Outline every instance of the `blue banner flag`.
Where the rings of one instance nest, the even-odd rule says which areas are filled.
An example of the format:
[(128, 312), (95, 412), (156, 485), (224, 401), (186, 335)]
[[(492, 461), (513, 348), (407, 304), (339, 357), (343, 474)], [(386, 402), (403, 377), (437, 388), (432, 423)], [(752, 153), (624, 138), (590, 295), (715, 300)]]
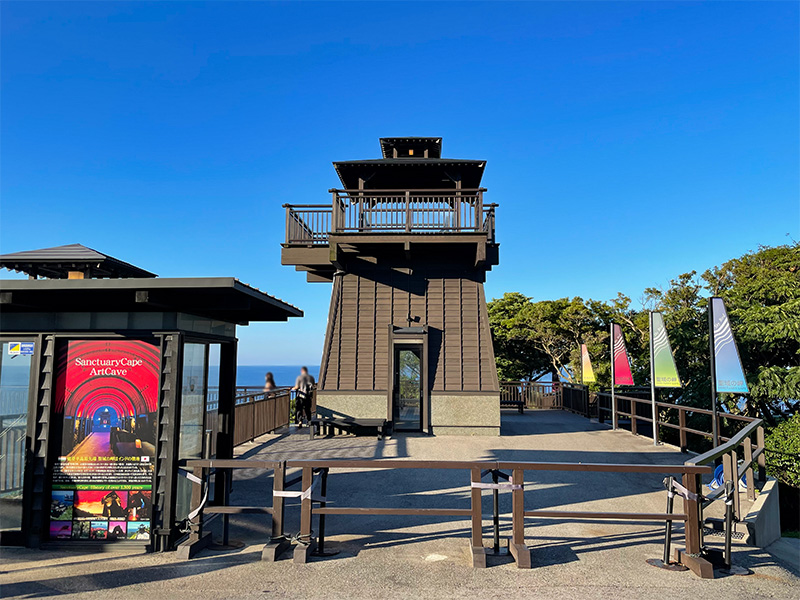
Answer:
[(711, 297), (710, 302), (714, 359), (714, 374), (717, 392), (724, 392), (745, 394), (749, 393), (739, 353), (724, 303), (721, 297)]

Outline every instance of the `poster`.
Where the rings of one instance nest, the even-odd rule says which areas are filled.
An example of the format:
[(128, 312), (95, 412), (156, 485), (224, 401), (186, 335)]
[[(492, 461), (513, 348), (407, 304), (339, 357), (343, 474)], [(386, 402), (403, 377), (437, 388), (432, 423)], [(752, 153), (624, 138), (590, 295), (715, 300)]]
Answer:
[(52, 470), (52, 488), (50, 518), (50, 539), (96, 540), (101, 541), (149, 540), (155, 453), (156, 426), (159, 380), (159, 348), (153, 344), (141, 341), (69, 341), (59, 356), (56, 384), (55, 411), (63, 426), (60, 452)]

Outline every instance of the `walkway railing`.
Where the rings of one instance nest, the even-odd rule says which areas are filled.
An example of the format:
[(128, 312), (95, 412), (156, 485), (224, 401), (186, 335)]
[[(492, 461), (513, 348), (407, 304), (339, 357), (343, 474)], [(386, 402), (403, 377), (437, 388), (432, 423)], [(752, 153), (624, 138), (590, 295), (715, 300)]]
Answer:
[(268, 392), (260, 392), (237, 396), (236, 401), (234, 419), (234, 446), (249, 442), (260, 436), (273, 431), (289, 424), (292, 394), (289, 388)]
[(586, 417), (591, 418), (596, 416), (596, 405), (591, 402), (588, 386), (578, 384), (562, 383), (562, 407), (566, 410)]
[[(677, 431), (679, 436), (679, 445), (682, 451), (688, 450), (687, 436), (691, 434), (711, 439), (713, 428), (711, 424), (713, 417), (713, 411), (685, 405), (661, 402), (656, 402), (658, 418), (657, 425)], [(617, 423), (611, 423), (617, 429), (620, 417), (630, 419), (631, 433), (639, 435), (639, 422), (649, 423), (652, 428), (652, 415), (651, 400), (615, 394), (616, 411)], [(611, 402), (611, 394), (606, 392), (598, 392), (597, 397), (597, 415), (600, 421), (613, 420)], [(725, 421), (734, 421), (745, 425), (760, 420), (752, 417), (719, 412), (717, 416), (717, 431), (724, 431)], [(695, 415), (708, 415), (708, 430), (696, 429), (688, 426), (689, 418)], [(720, 435), (717, 443), (726, 442), (731, 438)], [(677, 415), (677, 423), (668, 418)], [(657, 440), (661, 440), (660, 432), (656, 431)], [(761, 432), (761, 444), (763, 447), (763, 426)], [(651, 430), (647, 435), (653, 435)]]
[(486, 232), (490, 243), (494, 242), (496, 204), (483, 205), (484, 188), (455, 190), (365, 190), (361, 191), (332, 189), (332, 205), (284, 205), (286, 212), (286, 244), (311, 245), (327, 245), (330, 233), (358, 233), (362, 234), (393, 233), (471, 233)]
[[(233, 446), (249, 442), (262, 435), (273, 432), (289, 424), (293, 415), (291, 410), (297, 393), (286, 387), (267, 392), (255, 387), (237, 386), (235, 400)], [(205, 429), (212, 432), (218, 431), (218, 394), (216, 390), (209, 389), (207, 399)], [(211, 442), (210, 456), (216, 456), (216, 435), (210, 435)], [(316, 411), (316, 388), (312, 391), (311, 413)]]
[[(764, 428), (762, 419), (755, 419), (723, 444), (703, 454), (686, 461), (686, 465), (714, 465), (717, 461), (722, 460), (724, 481), (733, 482), (734, 496), (734, 508), (733, 513), (736, 520), (741, 519), (740, 498), (740, 481), (745, 487), (747, 498), (754, 501), (756, 497), (755, 480), (766, 481), (766, 460), (764, 444)], [(720, 486), (705, 496), (705, 505), (720, 497), (724, 490), (724, 486)], [(754, 469), (754, 465), (757, 469), (757, 478)]]
[[(470, 546), (472, 567), (485, 567), (487, 550), (484, 546), (482, 503), (482, 489), (512, 491), (512, 536), (509, 548), (519, 568), (531, 568), (531, 561), (524, 534), (525, 518), (594, 519), (611, 521), (656, 522), (685, 521), (687, 534), (686, 556), (699, 553), (701, 516), (696, 486), (700, 476), (711, 473), (711, 467), (702, 465), (653, 465), (631, 464), (508, 462), (500, 461), (330, 460), (299, 460), (280, 463), (245, 459), (223, 460), (190, 460), (186, 466), (193, 471), (193, 484), (190, 538), (181, 547), (182, 557), (190, 558), (211, 540), (203, 531), (204, 514), (271, 514), (273, 518), (271, 536), (261, 559), (273, 561), (289, 546), (284, 519), (284, 498), (297, 498), (300, 502), (300, 530), (295, 536), (294, 563), (306, 563), (317, 549), (324, 555), (325, 518), (329, 515), (461, 517), (470, 519)], [(617, 473), (666, 474), (682, 477), (685, 488), (683, 513), (644, 513), (542, 510), (525, 510), (524, 480), (526, 471), (590, 472)], [(331, 506), (327, 486), (329, 474), (333, 469), (420, 469), (469, 471), (470, 508)], [(236, 469), (240, 468), (273, 470), (273, 506), (220, 506), (206, 503), (208, 479), (212, 469)], [(300, 468), (300, 475), (287, 482), (286, 474), (288, 468)], [(498, 504), (495, 500), (495, 541), (499, 538)], [(319, 517), (316, 539), (312, 527), (314, 514)], [(440, 495), (452, 496), (452, 488), (437, 490)], [(491, 473), (494, 483), (483, 483), (482, 478)], [(288, 489), (298, 482), (302, 485), (297, 492)], [(347, 477), (358, 477), (364, 473), (350, 472)], [(375, 526), (384, 528), (384, 521), (378, 521)], [(498, 476), (506, 481), (498, 484)]]
[(520, 405), (528, 409), (557, 409), (562, 408), (561, 384), (557, 382), (517, 381), (505, 381), (500, 383), (501, 401), (501, 406), (506, 405), (511, 406)]

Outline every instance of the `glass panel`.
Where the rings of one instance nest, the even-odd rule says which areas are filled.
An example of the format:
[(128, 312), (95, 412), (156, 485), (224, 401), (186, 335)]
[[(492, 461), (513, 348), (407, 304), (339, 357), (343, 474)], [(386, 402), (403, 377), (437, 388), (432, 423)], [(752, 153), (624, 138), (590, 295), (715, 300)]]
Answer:
[[(184, 347), (181, 402), (179, 426), (179, 443), (178, 460), (202, 458), (207, 366), (207, 348), (206, 344), (186, 343)], [(184, 476), (179, 476), (176, 500), (176, 521), (180, 522), (187, 517), (190, 510), (192, 484)]]
[(23, 354), (20, 342), (3, 342), (0, 360), (0, 531), (21, 530), (22, 520), (22, 503), (25, 449), (31, 362), (32, 356), (26, 352), (32, 351), (33, 343), (27, 343)]
[(211, 446), (210, 455), (212, 458), (216, 456), (216, 438), (218, 430), (219, 379), (220, 375), (220, 358), (221, 344), (209, 344), (209, 359), (208, 380), (206, 400), (205, 431), (211, 431)]
[(397, 354), (397, 372), (398, 390), (396, 397), (394, 428), (399, 429), (420, 429), (421, 421), (420, 417), (421, 401), (421, 384), (420, 353), (415, 350), (399, 350)]

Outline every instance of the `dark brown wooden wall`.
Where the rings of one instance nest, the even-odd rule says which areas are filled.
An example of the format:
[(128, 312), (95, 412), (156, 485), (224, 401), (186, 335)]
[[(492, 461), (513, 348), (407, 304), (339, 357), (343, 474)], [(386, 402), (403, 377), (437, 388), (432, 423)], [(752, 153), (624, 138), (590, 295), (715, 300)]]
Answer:
[(499, 390), (481, 274), (462, 270), (421, 266), (411, 268), (361, 267), (334, 279), (328, 326), (322, 360), (320, 386), (323, 391), (387, 391), (388, 381), (389, 324), (401, 327), (409, 326), (408, 315), (419, 318), (411, 326), (428, 325), (430, 381), (434, 392), (486, 391), (494, 392)]

